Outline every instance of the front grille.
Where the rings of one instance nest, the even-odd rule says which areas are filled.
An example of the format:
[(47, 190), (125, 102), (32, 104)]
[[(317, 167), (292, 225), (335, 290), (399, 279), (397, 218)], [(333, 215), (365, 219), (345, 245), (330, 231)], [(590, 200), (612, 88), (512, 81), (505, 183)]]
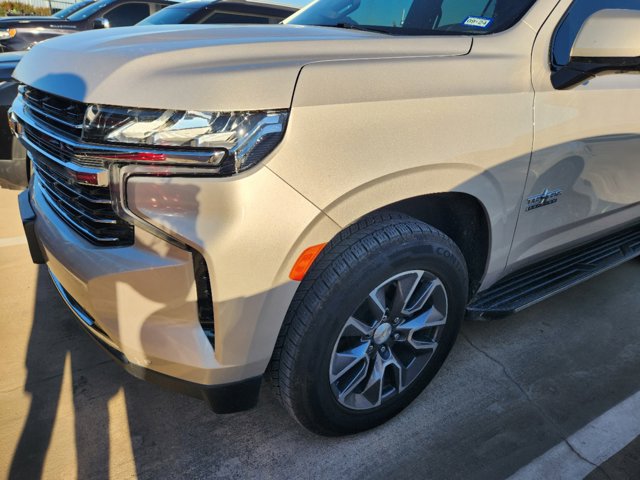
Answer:
[(52, 162), (48, 162), (47, 158), (32, 156), (37, 181), (47, 202), (58, 215), (79, 234), (91, 243), (101, 246), (124, 246), (133, 244), (133, 226), (118, 217), (113, 209), (108, 187), (92, 187), (74, 183)]
[(87, 106), (85, 104), (54, 95), (30, 87), (22, 86), (20, 88), (26, 111), (38, 120), (51, 126), (56, 130), (63, 132), (77, 139), (81, 138), (83, 121)]
[(56, 139), (37, 129), (28, 125), (24, 125), (24, 135), (30, 142), (47, 154), (53, 156), (57, 159), (66, 163), (70, 162), (84, 167), (101, 168), (106, 168), (107, 164), (105, 160), (95, 157), (92, 158), (88, 149), (82, 149), (75, 147), (69, 143)]
[(35, 180), (48, 204), (57, 214), (63, 220), (84, 238), (93, 244), (101, 246), (123, 246), (132, 245), (134, 241), (133, 226), (119, 217), (113, 208), (109, 187), (88, 185), (76, 180), (76, 172), (85, 172), (87, 167), (94, 171), (106, 173), (104, 161), (92, 154), (90, 145), (84, 146), (80, 141), (83, 121), (86, 105), (59, 97), (25, 86), (20, 88), (25, 114), (35, 121), (22, 124), (23, 136), (34, 167)]

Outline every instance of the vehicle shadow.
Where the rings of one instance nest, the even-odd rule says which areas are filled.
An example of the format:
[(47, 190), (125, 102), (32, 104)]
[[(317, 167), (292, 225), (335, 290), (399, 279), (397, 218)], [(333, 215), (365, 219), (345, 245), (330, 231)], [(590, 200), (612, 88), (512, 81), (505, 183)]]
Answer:
[(97, 384), (91, 377), (99, 365), (110, 362), (107, 355), (91, 342), (76, 324), (72, 314), (59, 296), (44, 266), (38, 270), (34, 315), (26, 358), (27, 377), (24, 390), (31, 395), (31, 402), (27, 418), (11, 464), (9, 479), (36, 479), (42, 477), (44, 463), (51, 440), (61, 397), (66, 361), (70, 363), (72, 377), (75, 426), (75, 446), (77, 453), (77, 478), (94, 478), (97, 472), (104, 472), (107, 479), (109, 468), (109, 423), (108, 402), (122, 387), (118, 374)]

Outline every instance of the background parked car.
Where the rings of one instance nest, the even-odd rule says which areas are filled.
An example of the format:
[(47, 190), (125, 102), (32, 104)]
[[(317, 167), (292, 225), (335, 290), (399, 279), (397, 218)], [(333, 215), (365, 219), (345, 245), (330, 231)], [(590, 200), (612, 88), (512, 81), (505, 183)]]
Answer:
[(25, 52), (0, 54), (0, 187), (7, 188), (17, 188), (26, 183), (28, 176), (28, 167), (24, 148), (16, 138), (11, 134), (7, 120), (7, 112), (17, 94), (18, 84), (12, 77), (13, 71)]
[(23, 20), (46, 19), (50, 19), (54, 18), (59, 19), (65, 19), (72, 14), (85, 7), (95, 2), (97, 0), (84, 0), (76, 3), (72, 4), (65, 8), (57, 11), (49, 15), (36, 15), (26, 14), (15, 15), (10, 13), (6, 13), (7, 16), (11, 17), (12, 20)]
[(99, 28), (130, 26), (159, 11), (166, 6), (175, 3), (169, 0), (104, 0), (91, 3), (64, 18), (54, 17), (10, 17), (0, 18), (0, 51), (6, 52), (27, 50), (37, 43), (52, 37), (75, 32)]
[(280, 5), (276, 5), (240, 0), (216, 0), (212, 1), (192, 1), (171, 6), (143, 20), (138, 25), (194, 24), (248, 23), (253, 24), (277, 24), (297, 11), (297, 8)]

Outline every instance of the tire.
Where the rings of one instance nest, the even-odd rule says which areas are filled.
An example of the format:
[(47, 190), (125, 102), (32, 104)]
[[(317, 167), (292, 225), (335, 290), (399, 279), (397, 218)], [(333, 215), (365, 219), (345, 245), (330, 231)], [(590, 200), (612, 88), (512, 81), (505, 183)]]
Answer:
[(442, 232), (411, 217), (399, 214), (377, 214), (358, 222), (337, 235), (324, 249), (300, 284), (287, 314), (272, 358), (271, 373), (274, 392), (291, 415), (306, 428), (321, 435), (340, 435), (356, 433), (378, 426), (397, 414), (416, 398), (438, 372), (454, 343), (464, 316), (468, 292), (468, 276), (465, 260), (456, 244)]

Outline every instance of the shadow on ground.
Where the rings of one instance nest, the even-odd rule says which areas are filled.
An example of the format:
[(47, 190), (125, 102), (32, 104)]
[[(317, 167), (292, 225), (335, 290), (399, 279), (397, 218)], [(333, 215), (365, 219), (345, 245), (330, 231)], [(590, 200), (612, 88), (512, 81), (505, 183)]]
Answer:
[[(48, 448), (57, 409), (66, 356), (70, 357), (73, 374), (73, 401), (76, 431), (75, 442), (78, 478), (108, 478), (110, 422), (127, 422), (137, 475), (141, 478), (258, 478), (281, 477), (328, 478), (387, 477), (458, 478), (505, 478), (640, 389), (640, 297), (640, 263), (632, 262), (509, 319), (487, 323), (467, 323), (450, 359), (436, 380), (403, 414), (377, 430), (346, 438), (320, 438), (305, 431), (286, 415), (264, 385), (258, 409), (245, 413), (226, 416), (213, 415), (200, 401), (174, 394), (126, 375), (86, 336), (58, 297), (44, 269), (39, 273), (36, 311), (26, 361), (29, 376), (24, 389), (34, 395), (30, 412), (13, 458), (12, 478), (38, 478)], [(109, 418), (107, 403), (121, 388), (125, 391), (127, 418)]]

